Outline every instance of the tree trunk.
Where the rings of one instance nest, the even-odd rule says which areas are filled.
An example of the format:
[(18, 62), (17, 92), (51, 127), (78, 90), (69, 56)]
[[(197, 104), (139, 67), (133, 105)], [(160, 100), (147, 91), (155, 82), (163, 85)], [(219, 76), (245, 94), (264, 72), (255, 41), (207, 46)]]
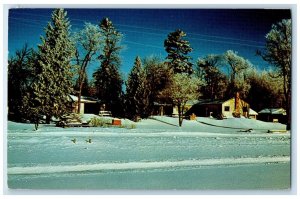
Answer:
[(82, 91), (83, 83), (86, 77), (85, 75), (86, 69), (87, 66), (90, 60), (92, 55), (91, 54), (91, 49), (86, 55), (82, 63), (79, 74), (79, 82), (78, 80), (79, 85), (78, 102), (78, 108), (77, 113), (80, 114), (81, 108), (81, 95)]
[(285, 106), (287, 117), (287, 123), (286, 130), (290, 130), (291, 126), (291, 110), (290, 112), (291, 108), (291, 92), (289, 86), (289, 82), (286, 81), (286, 79), (288, 79), (285, 70), (283, 75), (284, 81), (284, 90), (285, 102)]
[(77, 113), (80, 114), (81, 108), (81, 97), (82, 87), (82, 83), (80, 83), (79, 87), (78, 100), (78, 108)]
[(181, 128), (183, 120), (182, 115), (181, 106), (179, 103), (178, 107), (178, 111), (179, 121), (179, 125)]
[(39, 120), (36, 120), (35, 123), (35, 130), (38, 130), (39, 122)]
[(286, 130), (290, 130), (291, 128), (291, 98), (289, 94), (287, 100), (286, 105), (286, 109), (287, 119), (287, 123)]
[(81, 95), (84, 78), (83, 75), (84, 74), (82, 69), (81, 68), (79, 79), (79, 83), (78, 81), (79, 86), (78, 99), (78, 104), (77, 102), (78, 106), (77, 113), (80, 114), (81, 108)]
[(50, 124), (51, 118), (51, 116), (47, 115), (46, 118), (46, 124)]

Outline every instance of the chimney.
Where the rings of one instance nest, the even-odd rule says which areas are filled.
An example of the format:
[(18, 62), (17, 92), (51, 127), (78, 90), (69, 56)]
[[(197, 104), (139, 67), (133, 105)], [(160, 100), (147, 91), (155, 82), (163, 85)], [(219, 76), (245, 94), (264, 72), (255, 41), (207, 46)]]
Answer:
[(239, 92), (236, 92), (235, 99), (235, 111), (236, 115), (239, 115), (240, 111), (240, 101)]

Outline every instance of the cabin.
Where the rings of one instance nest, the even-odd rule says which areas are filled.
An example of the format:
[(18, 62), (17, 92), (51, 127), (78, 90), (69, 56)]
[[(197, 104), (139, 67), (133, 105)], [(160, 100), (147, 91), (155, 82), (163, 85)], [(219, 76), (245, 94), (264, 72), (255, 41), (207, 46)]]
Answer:
[(173, 109), (173, 105), (170, 103), (164, 103), (154, 102), (154, 108), (152, 114), (153, 115), (161, 115), (159, 116), (168, 115), (172, 115)]
[[(96, 99), (91, 97), (81, 96), (80, 105), (80, 114), (97, 114), (98, 116), (100, 109), (101, 105), (99, 100)], [(70, 95), (71, 108), (71, 112), (76, 113), (77, 113), (78, 109), (78, 97), (73, 95)]]
[(233, 98), (226, 100), (202, 100), (200, 101), (196, 104), (191, 107), (186, 113), (187, 116), (193, 114), (193, 112), (196, 116), (205, 117), (213, 117), (223, 119), (221, 118), (239, 117), (243, 116), (248, 118), (249, 116), (249, 111), (250, 107), (248, 103), (242, 100), (238, 97), (233, 97)]
[(258, 119), (263, 121), (270, 122), (277, 122), (285, 124), (287, 121), (287, 117), (286, 110), (282, 108), (266, 108), (258, 112)]
[[(193, 107), (191, 106), (193, 106), (199, 102), (199, 100), (188, 100), (185, 104), (183, 108), (183, 114), (184, 114), (189, 110)], [(172, 116), (178, 116), (178, 108), (177, 106), (173, 106), (173, 111)]]
[[(162, 103), (154, 102), (154, 110), (153, 115), (166, 115), (171, 116), (178, 117), (178, 107), (175, 105), (171, 103)], [(198, 100), (188, 100), (185, 105), (183, 109), (184, 109), (183, 111), (184, 113), (188, 111), (193, 105), (199, 102)]]

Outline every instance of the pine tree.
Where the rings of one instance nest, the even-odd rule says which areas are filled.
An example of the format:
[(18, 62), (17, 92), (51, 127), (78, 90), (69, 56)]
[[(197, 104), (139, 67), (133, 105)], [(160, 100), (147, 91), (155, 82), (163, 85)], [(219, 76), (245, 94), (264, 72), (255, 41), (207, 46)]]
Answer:
[(70, 61), (74, 53), (74, 46), (70, 39), (69, 32), (70, 27), (69, 22), (66, 16), (68, 14), (62, 9), (57, 9), (53, 11), (51, 20), (45, 30), (45, 37), (41, 37), (42, 42), (39, 46), (38, 59), (36, 70), (36, 76), (34, 81), (31, 86), (30, 93), (25, 97), (29, 107), (29, 113), (37, 126), (39, 122), (40, 115), (46, 115), (46, 122), (49, 123), (52, 116), (59, 117), (68, 111), (69, 99), (69, 95), (72, 91), (72, 77)]
[(146, 75), (139, 57), (136, 57), (134, 65), (128, 77), (128, 79), (126, 83), (126, 109), (127, 117), (131, 118), (132, 119), (137, 119), (138, 117), (142, 117), (142, 118), (146, 117), (146, 111), (145, 109), (148, 105), (148, 99), (146, 95)]
[(209, 55), (197, 61), (197, 63), (198, 68), (197, 69), (197, 74), (201, 79), (204, 83), (201, 87), (201, 92), (203, 96), (203, 98), (208, 99), (214, 100), (217, 99), (223, 99), (224, 97), (224, 93), (225, 93), (228, 82), (226, 75), (221, 72), (219, 68), (221, 60), (221, 56), (217, 55)]
[(101, 34), (103, 38), (104, 46), (102, 54), (99, 57), (101, 64), (97, 71), (92, 75), (95, 79), (95, 85), (97, 89), (97, 96), (106, 106), (111, 111), (113, 115), (118, 116), (122, 115), (123, 108), (122, 105), (122, 87), (123, 81), (119, 72), (119, 68), (121, 61), (119, 55), (119, 53), (122, 48), (119, 44), (122, 37), (122, 34), (116, 30), (112, 22), (108, 18), (104, 18), (100, 24)]
[(271, 76), (274, 74), (274, 71), (261, 71), (263, 72), (257, 71), (254, 67), (249, 73), (248, 75), (247, 82), (249, 82), (250, 87), (248, 97), (244, 100), (246, 101), (250, 104), (252, 109), (255, 110), (259, 111), (265, 108), (281, 108), (284, 100), (284, 96), (282, 91), (283, 89), (283, 84), (282, 77), (275, 78)]
[(161, 96), (160, 93), (163, 89), (164, 90), (169, 82), (173, 72), (172, 70), (167, 63), (162, 62), (160, 58), (150, 56), (152, 57), (148, 57), (143, 60), (143, 64), (146, 76), (146, 89), (145, 87), (146, 97), (148, 101), (147, 107), (146, 105), (145, 108), (145, 112), (146, 116), (149, 116), (154, 113), (155, 109), (154, 103), (171, 103), (171, 101), (168, 96)]
[(193, 64), (190, 61), (191, 57), (187, 55), (192, 51), (192, 49), (188, 41), (183, 39), (186, 35), (186, 33), (179, 29), (169, 34), (167, 39), (164, 41), (164, 45), (165, 49), (168, 54), (167, 58), (169, 61), (170, 65), (175, 73), (185, 73), (192, 74), (193, 72), (193, 67), (192, 69)]

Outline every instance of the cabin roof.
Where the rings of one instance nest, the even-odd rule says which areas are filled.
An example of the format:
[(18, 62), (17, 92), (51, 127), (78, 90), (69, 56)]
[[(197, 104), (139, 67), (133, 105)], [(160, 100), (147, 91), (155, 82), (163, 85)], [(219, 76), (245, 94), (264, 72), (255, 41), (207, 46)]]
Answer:
[(266, 108), (264, 109), (260, 111), (259, 110), (259, 114), (269, 114), (273, 115), (277, 114), (282, 115), (286, 115), (286, 110), (282, 108)]
[[(99, 102), (99, 100), (95, 98), (83, 96), (81, 96), (81, 103), (95, 103)], [(70, 97), (73, 102), (77, 102), (78, 101), (78, 97), (74, 95), (70, 95)]]

